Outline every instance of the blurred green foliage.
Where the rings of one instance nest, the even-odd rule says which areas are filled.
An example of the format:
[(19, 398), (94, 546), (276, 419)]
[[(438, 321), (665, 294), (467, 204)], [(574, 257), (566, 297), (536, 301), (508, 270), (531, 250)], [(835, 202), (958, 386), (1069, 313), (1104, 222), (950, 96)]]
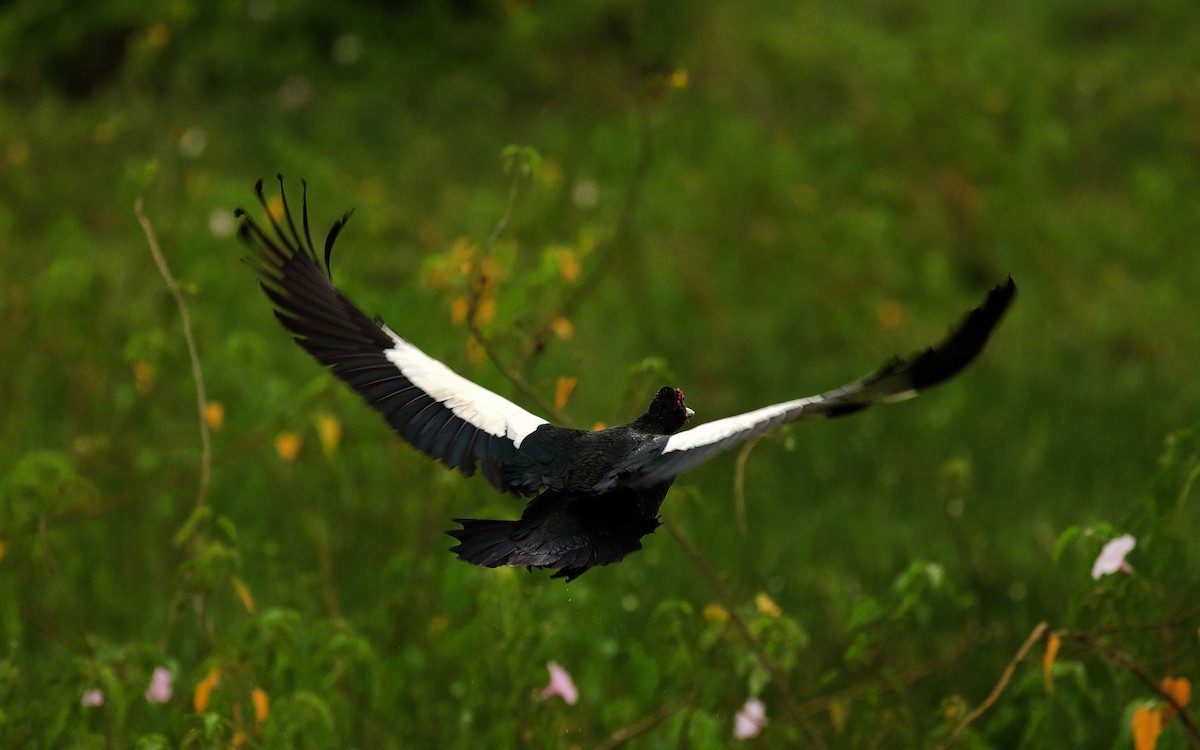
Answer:
[[(553, 5), (519, 0), (342, 4), (173, 0), (167, 4), (15, 2), (0, 12), (0, 526), (0, 747), (727, 747), (736, 711), (749, 695), (763, 698), (770, 722), (752, 745), (797, 746), (1129, 747), (1132, 712), (1166, 700), (1153, 689), (1164, 676), (1200, 677), (1196, 506), (1200, 267), (1200, 16), (1184, 2), (681, 3), (599, 0)], [(543, 574), (470, 568), (446, 553), (450, 517), (518, 514), (518, 505), (419, 457), (287, 340), (239, 257), (230, 209), (251, 203), (255, 178), (307, 179), (315, 233), (356, 207), (332, 261), (338, 285), (436, 358), (530, 407), (555, 406), (577, 426), (627, 421), (665, 381), (681, 387), (704, 420), (845, 383), (893, 355), (931, 343), (990, 286), (1012, 273), (1022, 292), (986, 354), (962, 378), (914, 402), (786, 431), (742, 456), (720, 459), (682, 479), (663, 509), (669, 524), (638, 555), (565, 586)], [(177, 309), (132, 211), (140, 195), (185, 296), (213, 410), (211, 488), (197, 500), (200, 455), (195, 390)], [(1132, 572), (1090, 579), (1091, 561), (1111, 536), (1135, 534)], [(570, 669), (582, 695), (577, 705), (537, 699), (551, 658)], [(1041, 621), (1063, 643), (1043, 669), (1039, 640), (1003, 682), (1004, 668)], [(175, 674), (174, 697), (159, 705), (143, 695), (156, 665)], [(1184, 747), (1189, 726), (1174, 718), (1159, 747)], [(489, 362), (471, 327), (529, 393)], [(101, 690), (103, 706), (81, 705), (86, 690)], [(480, 291), (463, 266), (489, 276)]]

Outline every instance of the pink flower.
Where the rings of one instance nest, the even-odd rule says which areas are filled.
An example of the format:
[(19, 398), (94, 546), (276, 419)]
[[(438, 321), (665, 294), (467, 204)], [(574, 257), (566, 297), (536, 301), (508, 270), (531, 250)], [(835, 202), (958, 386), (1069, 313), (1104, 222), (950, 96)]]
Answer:
[(104, 705), (104, 693), (99, 689), (94, 688), (85, 691), (82, 695), (80, 701), (80, 705), (84, 707), (99, 707)]
[(576, 703), (579, 697), (577, 689), (570, 674), (555, 661), (548, 661), (547, 666), (550, 677), (549, 683), (541, 694), (541, 699), (546, 700), (556, 695), (560, 696), (567, 704), (572, 705)]
[(1136, 547), (1136, 540), (1132, 535), (1126, 534), (1111, 540), (1105, 544), (1093, 565), (1092, 572), (1092, 578), (1097, 580), (1103, 576), (1120, 571), (1128, 573), (1133, 571), (1124, 558)]
[(152, 703), (166, 703), (172, 698), (173, 675), (169, 670), (159, 665), (153, 671), (150, 683), (145, 692), (145, 699)]
[(752, 697), (748, 699), (735, 715), (735, 723), (733, 733), (735, 738), (741, 740), (756, 737), (768, 723), (764, 704), (757, 698)]

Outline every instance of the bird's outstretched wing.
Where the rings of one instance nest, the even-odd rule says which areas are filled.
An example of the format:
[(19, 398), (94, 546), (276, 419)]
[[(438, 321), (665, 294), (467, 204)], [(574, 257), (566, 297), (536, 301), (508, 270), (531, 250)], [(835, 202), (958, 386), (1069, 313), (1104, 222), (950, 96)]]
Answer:
[(251, 263), (259, 275), (261, 286), (274, 305), (276, 318), (293, 334), (296, 342), (364, 398), (404, 439), (424, 453), (469, 476), (477, 469), (499, 490), (529, 495), (542, 488), (545, 457), (527, 455), (520, 450), (525, 439), (540, 428), (544, 432), (561, 430), (506, 399), (462, 377), (362, 311), (334, 285), (329, 274), (329, 259), (334, 241), (351, 214), (346, 214), (332, 226), (324, 246), (324, 269), (320, 263), (309, 232), (306, 187), (302, 211), (302, 237), (287, 204), (280, 177), (282, 218), (276, 218), (263, 196), (261, 179), (255, 189), (273, 231), (268, 233), (240, 208), (235, 214), (243, 219), (239, 233), (255, 251)]
[(871, 375), (839, 388), (819, 395), (781, 403), (711, 422), (677, 433), (665, 440), (660, 451), (643, 451), (622, 469), (626, 473), (622, 484), (633, 487), (644, 487), (669, 479), (708, 460), (719, 453), (789, 422), (846, 415), (876, 404), (905, 400), (956, 375), (977, 356), (1017, 293), (1015, 284), (1010, 277), (1006, 283), (991, 290), (982, 305), (970, 311), (963, 320), (942, 342), (907, 360), (895, 358)]

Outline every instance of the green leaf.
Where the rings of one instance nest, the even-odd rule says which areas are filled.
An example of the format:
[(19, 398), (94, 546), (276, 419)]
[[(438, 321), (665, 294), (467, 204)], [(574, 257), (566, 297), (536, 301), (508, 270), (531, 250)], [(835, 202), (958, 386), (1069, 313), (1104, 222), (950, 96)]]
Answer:
[(1062, 532), (1056, 541), (1052, 558), (1055, 563), (1059, 562), (1062, 555), (1068, 546), (1070, 546), (1081, 533), (1081, 528), (1077, 525), (1069, 527)]

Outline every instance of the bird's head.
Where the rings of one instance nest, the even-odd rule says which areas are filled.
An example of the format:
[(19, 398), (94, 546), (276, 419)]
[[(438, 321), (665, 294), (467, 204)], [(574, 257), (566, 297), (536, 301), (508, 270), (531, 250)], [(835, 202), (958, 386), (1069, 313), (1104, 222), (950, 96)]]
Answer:
[(650, 404), (646, 413), (639, 418), (636, 423), (638, 427), (648, 432), (657, 434), (670, 435), (676, 433), (694, 415), (694, 411), (684, 405), (684, 397), (681, 389), (666, 386), (660, 389)]

